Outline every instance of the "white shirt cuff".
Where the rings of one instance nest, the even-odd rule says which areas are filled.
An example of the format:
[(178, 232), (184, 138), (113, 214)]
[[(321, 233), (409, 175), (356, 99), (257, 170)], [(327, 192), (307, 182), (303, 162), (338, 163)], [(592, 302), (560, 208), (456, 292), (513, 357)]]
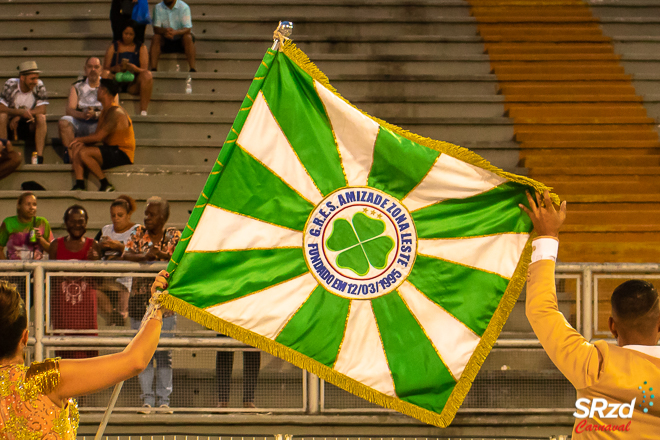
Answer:
[(534, 263), (540, 260), (549, 260), (556, 261), (558, 252), (558, 247), (559, 243), (557, 239), (549, 237), (539, 237), (533, 241), (532, 246), (532, 250), (531, 263)]

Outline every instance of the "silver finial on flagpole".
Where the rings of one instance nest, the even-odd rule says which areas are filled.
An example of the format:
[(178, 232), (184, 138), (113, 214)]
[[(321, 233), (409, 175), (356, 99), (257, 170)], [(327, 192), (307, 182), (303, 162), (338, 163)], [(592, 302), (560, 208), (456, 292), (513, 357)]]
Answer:
[(271, 48), (272, 50), (276, 50), (281, 47), (284, 41), (285, 40), (289, 39), (293, 31), (293, 22), (287, 21), (280, 21), (278, 26), (273, 35), (274, 42)]

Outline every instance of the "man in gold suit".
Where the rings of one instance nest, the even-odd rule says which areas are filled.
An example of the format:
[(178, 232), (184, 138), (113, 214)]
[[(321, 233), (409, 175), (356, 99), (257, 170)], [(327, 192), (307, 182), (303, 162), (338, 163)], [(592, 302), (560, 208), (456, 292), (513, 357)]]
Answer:
[(550, 358), (577, 390), (576, 417), (573, 434), (573, 439), (646, 439), (657, 438), (660, 432), (660, 387), (660, 348), (657, 344), (660, 337), (660, 309), (657, 290), (650, 283), (640, 280), (626, 281), (615, 289), (612, 295), (612, 315), (609, 319), (609, 327), (617, 342), (616, 346), (601, 340), (592, 343), (571, 327), (558, 309), (554, 277), (560, 227), (566, 217), (566, 201), (556, 210), (547, 191), (543, 196), (536, 194), (536, 201), (528, 194), (530, 208), (520, 206), (530, 217), (538, 237), (534, 238), (532, 258), (528, 273), (526, 307), (526, 314), (535, 333)]

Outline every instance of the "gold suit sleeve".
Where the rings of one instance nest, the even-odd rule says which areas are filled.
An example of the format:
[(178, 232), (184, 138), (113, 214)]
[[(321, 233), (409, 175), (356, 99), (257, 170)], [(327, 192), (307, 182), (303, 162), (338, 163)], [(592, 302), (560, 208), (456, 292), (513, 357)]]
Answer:
[(577, 390), (591, 386), (597, 382), (599, 378), (602, 356), (596, 346), (590, 343), (568, 323), (564, 316), (558, 309), (555, 285), (555, 262), (551, 260), (541, 260), (529, 266), (526, 297), (526, 315), (535, 333), (546, 352), (552, 361)]

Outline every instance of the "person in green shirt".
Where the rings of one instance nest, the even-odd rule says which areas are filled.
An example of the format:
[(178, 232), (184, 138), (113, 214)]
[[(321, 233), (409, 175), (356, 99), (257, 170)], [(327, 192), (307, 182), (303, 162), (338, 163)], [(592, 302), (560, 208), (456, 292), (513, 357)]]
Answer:
[(17, 215), (5, 219), (0, 226), (0, 259), (21, 260), (43, 260), (43, 255), (48, 253), (53, 236), (49, 223), (45, 218), (36, 216), (37, 208), (37, 198), (32, 192), (25, 192), (18, 198), (17, 207)]

